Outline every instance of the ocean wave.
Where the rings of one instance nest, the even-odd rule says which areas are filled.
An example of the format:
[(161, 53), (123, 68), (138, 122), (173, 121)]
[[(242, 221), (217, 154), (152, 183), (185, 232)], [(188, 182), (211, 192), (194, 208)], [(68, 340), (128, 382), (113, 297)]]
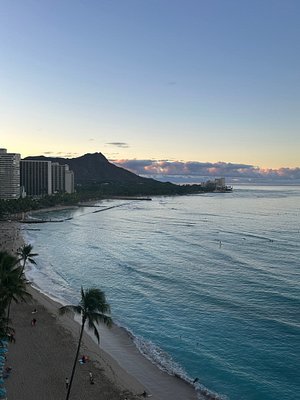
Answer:
[(120, 328), (124, 329), (128, 334), (139, 351), (143, 356), (162, 371), (168, 374), (184, 381), (194, 387), (197, 394), (198, 400), (229, 400), (228, 396), (221, 395), (208, 389), (204, 385), (200, 383), (198, 378), (191, 378), (187, 373), (182, 366), (173, 359), (170, 354), (163, 350), (153, 342), (149, 340), (145, 340), (143, 337), (135, 335), (132, 330), (119, 323), (115, 321), (116, 325)]

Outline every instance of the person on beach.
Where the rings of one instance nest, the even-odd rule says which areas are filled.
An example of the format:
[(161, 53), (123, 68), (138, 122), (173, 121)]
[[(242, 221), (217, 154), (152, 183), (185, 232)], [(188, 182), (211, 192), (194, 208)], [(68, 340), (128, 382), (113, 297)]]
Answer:
[(37, 313), (37, 309), (35, 307), (34, 310), (33, 309), (32, 314), (36, 314)]
[(82, 364), (84, 364), (88, 361), (88, 357), (86, 355), (82, 355), (81, 360), (80, 360)]
[(69, 380), (66, 376), (65, 381), (66, 389), (68, 389), (69, 385)]
[(9, 341), (12, 343), (16, 343), (15, 335), (15, 331), (13, 330), (9, 335), (8, 333)]
[(91, 371), (89, 371), (89, 374), (90, 384), (94, 384), (94, 380), (93, 375)]
[(34, 317), (31, 322), (31, 326), (32, 324), (33, 328), (36, 324), (37, 321)]

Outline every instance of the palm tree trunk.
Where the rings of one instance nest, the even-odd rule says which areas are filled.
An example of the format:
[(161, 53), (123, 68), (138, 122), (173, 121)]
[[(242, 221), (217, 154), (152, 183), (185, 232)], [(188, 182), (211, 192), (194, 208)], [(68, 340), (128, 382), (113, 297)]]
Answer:
[(70, 380), (66, 397), (66, 400), (70, 399), (69, 398), (71, 388), (75, 372), (76, 367), (77, 365), (79, 353), (81, 345), (81, 342), (83, 334), (85, 322), (85, 319), (82, 319), (82, 323), (79, 340), (78, 344), (75, 358), (72, 371)]
[(20, 278), (22, 276), (24, 271), (26, 262), (26, 258), (25, 257), (23, 264), (20, 274)]

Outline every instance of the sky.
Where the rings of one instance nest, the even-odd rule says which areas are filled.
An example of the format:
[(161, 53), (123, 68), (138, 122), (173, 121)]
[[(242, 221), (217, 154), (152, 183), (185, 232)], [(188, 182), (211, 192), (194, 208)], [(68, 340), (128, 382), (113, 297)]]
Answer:
[(274, 179), (300, 180), (300, 0), (24, 0), (0, 0), (0, 146), (24, 156), (40, 155), (76, 157), (86, 153), (101, 152), (111, 161), (144, 175), (181, 177), (212, 176), (216, 174), (262, 176)]

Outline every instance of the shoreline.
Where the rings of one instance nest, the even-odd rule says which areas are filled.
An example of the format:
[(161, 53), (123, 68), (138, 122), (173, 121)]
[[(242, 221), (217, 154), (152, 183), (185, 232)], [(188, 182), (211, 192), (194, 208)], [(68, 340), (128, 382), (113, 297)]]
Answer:
[[(150, 394), (153, 400), (182, 399), (188, 400), (197, 399), (197, 395), (194, 389), (189, 383), (178, 377), (172, 376), (161, 370), (144, 356), (139, 351), (134, 343), (130, 333), (123, 328), (114, 324), (110, 329), (103, 325), (99, 326), (100, 340), (100, 347), (97, 343), (93, 334), (85, 329), (82, 348), (85, 348), (85, 354), (93, 354), (93, 360), (99, 363), (104, 371), (105, 375), (118, 387), (136, 394), (141, 393), (145, 391)], [(57, 310), (62, 305), (35, 286), (31, 286), (30, 291), (36, 301), (58, 318), (56, 322), (71, 332), (73, 337), (78, 337), (80, 325), (80, 320), (71, 315), (58, 316)]]
[[(162, 371), (139, 352), (128, 332), (123, 328), (114, 325), (110, 330), (104, 326), (100, 326), (100, 341), (101, 347), (99, 347), (93, 338), (85, 331), (81, 354), (88, 354), (95, 369), (95, 376), (102, 374), (101, 383), (104, 378), (109, 381), (105, 385), (115, 392), (108, 397), (99, 397), (109, 400), (126, 398), (130, 400), (138, 399), (143, 397), (137, 395), (145, 391), (151, 394), (152, 400), (166, 400), (171, 398), (175, 400), (197, 400), (197, 394), (193, 386), (178, 377), (169, 375)], [(43, 293), (40, 288), (30, 285), (29, 290), (33, 297), (33, 301), (43, 312), (43, 316), (49, 321), (50, 330), (55, 337), (61, 331), (65, 331), (71, 336), (72, 348), (76, 343), (79, 329), (79, 325), (71, 316), (58, 317), (58, 308), (60, 304), (52, 298)], [(24, 243), (21, 234), (20, 225), (16, 222), (6, 222), (1, 224), (0, 237), (1, 250), (7, 250), (15, 254), (17, 249)], [(24, 314), (29, 313), (29, 309), (33, 309), (32, 305), (23, 303), (14, 305), (12, 311), (18, 314), (20, 321), (16, 325), (13, 317), (13, 324), (16, 328), (17, 344), (19, 341), (19, 336), (26, 337), (23, 333), (25, 329)], [(9, 350), (9, 361), (12, 365), (16, 364), (17, 369), (25, 369), (24, 361), (18, 366), (18, 361), (22, 355), (22, 349), (17, 353), (12, 350), (19, 346), (11, 344)], [(6, 384), (9, 396), (18, 399), (20, 394), (13, 395), (18, 385), (13, 375)], [(50, 355), (51, 349), (44, 348), (45, 367), (50, 365)], [(23, 375), (27, 375), (27, 379), (32, 382), (32, 372), (29, 366), (25, 368), (29, 372), (23, 371)], [(67, 351), (66, 347), (58, 346), (63, 355)], [(30, 399), (24, 393), (25, 388), (23, 387), (22, 395), (24, 400)], [(80, 373), (83, 368), (78, 365), (76, 371)], [(202, 394), (203, 399), (213, 398)], [(70, 363), (67, 370), (71, 371), (72, 363)], [(72, 398), (76, 399), (74, 393), (72, 388)], [(88, 398), (92, 399), (97, 397), (92, 397), (90, 392)], [(78, 399), (86, 398), (79, 395)], [(30, 347), (29, 343), (24, 346)], [(75, 376), (74, 382), (78, 380)], [(93, 392), (97, 389), (93, 387)], [(26, 338), (30, 340), (30, 336)]]

